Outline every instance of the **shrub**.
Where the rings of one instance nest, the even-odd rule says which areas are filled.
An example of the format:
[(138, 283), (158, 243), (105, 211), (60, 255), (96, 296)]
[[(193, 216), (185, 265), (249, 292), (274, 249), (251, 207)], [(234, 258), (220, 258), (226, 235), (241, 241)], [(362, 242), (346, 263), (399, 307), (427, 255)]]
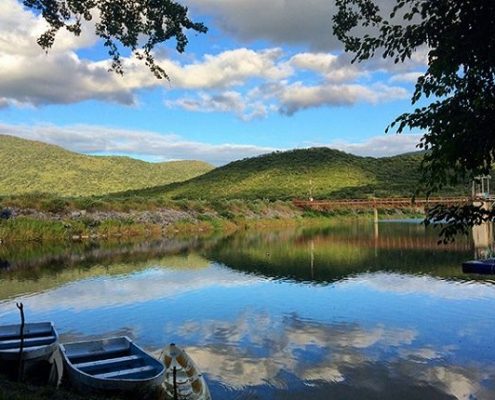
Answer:
[(8, 219), (12, 218), (13, 214), (11, 209), (7, 208), (3, 208), (5, 209), (0, 210), (0, 219), (4, 220), (8, 220)]
[(50, 199), (46, 199), (42, 200), (41, 205), (41, 209), (48, 212), (57, 213), (65, 211), (67, 206), (68, 206), (68, 202), (65, 200), (61, 198), (48, 198)]

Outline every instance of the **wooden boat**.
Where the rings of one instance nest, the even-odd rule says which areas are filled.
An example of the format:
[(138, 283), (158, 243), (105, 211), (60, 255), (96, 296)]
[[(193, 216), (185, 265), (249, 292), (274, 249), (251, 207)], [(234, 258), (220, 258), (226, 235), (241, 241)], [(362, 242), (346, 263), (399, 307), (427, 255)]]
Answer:
[(495, 274), (495, 261), (494, 257), (489, 259), (481, 260), (475, 260), (464, 262), (462, 265), (464, 273), (487, 274)]
[(82, 391), (114, 391), (118, 392), (141, 391), (145, 392), (159, 386), (164, 380), (164, 367), (162, 363), (151, 356), (135, 344), (127, 337), (117, 337), (108, 339), (64, 344), (60, 346), (64, 361), (64, 374), (67, 374), (68, 380), (73, 386)]
[[(42, 322), (40, 323), (25, 323), (23, 332), (24, 340), (22, 356), (22, 360), (46, 360), (50, 359), (58, 348), (58, 334), (51, 322)], [(21, 340), (20, 334), (21, 324), (8, 325), (0, 326), (0, 361), (15, 361), (19, 360)]]
[(211, 400), (211, 396), (205, 380), (202, 374), (187, 353), (173, 343), (166, 347), (162, 353), (161, 358), (165, 365), (165, 379), (163, 385), (166, 396), (171, 399), (204, 400)]

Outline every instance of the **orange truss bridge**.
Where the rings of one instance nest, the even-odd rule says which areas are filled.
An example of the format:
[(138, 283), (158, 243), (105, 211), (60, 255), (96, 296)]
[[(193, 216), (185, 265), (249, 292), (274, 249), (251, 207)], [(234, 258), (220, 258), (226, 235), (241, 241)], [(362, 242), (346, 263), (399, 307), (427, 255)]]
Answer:
[(422, 208), (427, 209), (439, 204), (446, 205), (464, 205), (471, 204), (475, 201), (487, 201), (487, 199), (474, 199), (470, 197), (462, 197), (435, 197), (426, 199), (417, 198), (413, 201), (411, 198), (381, 198), (359, 199), (320, 200), (293, 200), (293, 204), (298, 207), (305, 209), (310, 209), (318, 211), (329, 211), (337, 209), (355, 209), (404, 208)]

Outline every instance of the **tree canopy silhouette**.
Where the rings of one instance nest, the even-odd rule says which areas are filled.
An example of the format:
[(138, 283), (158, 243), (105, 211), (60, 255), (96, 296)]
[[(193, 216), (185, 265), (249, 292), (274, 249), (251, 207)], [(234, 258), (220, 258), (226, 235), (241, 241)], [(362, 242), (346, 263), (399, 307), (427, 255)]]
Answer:
[(157, 78), (168, 78), (167, 74), (155, 61), (153, 51), (156, 46), (170, 39), (176, 38), (176, 51), (183, 52), (188, 42), (185, 30), (191, 30), (201, 33), (206, 33), (207, 29), (203, 23), (193, 22), (188, 16), (188, 8), (172, 0), (22, 0), (25, 6), (42, 15), (49, 25), (49, 29), (39, 37), (38, 43), (43, 49), (47, 50), (52, 47), (58, 32), (63, 28), (77, 36), (81, 34), (83, 21), (89, 21), (95, 18), (95, 34), (102, 38), (112, 60), (111, 69), (120, 74), (124, 71), (120, 49), (125, 48), (130, 49), (138, 59), (143, 60)]
[[(383, 9), (383, 2), (376, 0), (336, 0), (338, 11), (333, 18), (333, 31), (345, 46), (345, 50), (354, 54), (354, 61), (360, 62), (372, 58), (377, 54), (396, 63), (404, 62), (418, 49), (424, 48), (428, 49), (428, 63), (426, 71), (417, 81), (412, 99), (412, 105), (427, 103), (399, 116), (386, 130), (395, 129), (399, 134), (408, 129), (419, 130), (425, 133), (418, 147), (426, 151), (421, 166), (422, 179), (417, 188), (428, 195), (446, 186), (468, 181), (491, 172), (495, 153), (495, 0), (396, 0), (392, 9), (387, 12)], [(457, 232), (467, 232), (470, 226), (495, 219), (495, 210), (472, 206), (437, 207), (429, 211), (426, 221), (443, 220), (449, 221), (441, 231), (445, 241), (451, 239)]]

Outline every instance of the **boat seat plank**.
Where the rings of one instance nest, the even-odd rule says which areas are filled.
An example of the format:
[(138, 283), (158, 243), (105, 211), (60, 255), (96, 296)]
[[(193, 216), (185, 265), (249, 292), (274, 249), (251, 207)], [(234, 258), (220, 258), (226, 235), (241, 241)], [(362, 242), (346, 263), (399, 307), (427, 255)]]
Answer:
[(116, 365), (127, 364), (130, 362), (134, 362), (142, 359), (142, 357), (137, 355), (133, 355), (129, 356), (112, 358), (94, 361), (83, 362), (81, 363), (73, 364), (75, 368), (86, 371), (96, 369), (104, 367), (111, 367)]
[(156, 369), (152, 366), (143, 366), (143, 367), (127, 369), (110, 372), (107, 373), (92, 375), (96, 378), (104, 379), (121, 378), (119, 379), (126, 378), (130, 378), (134, 375), (138, 375), (144, 372), (154, 371), (152, 370)]
[[(24, 353), (36, 351), (37, 350), (46, 347), (46, 345), (34, 345), (36, 346), (31, 346), (27, 347), (25, 346), (23, 351)], [(0, 351), (4, 354), (19, 353), (20, 349), (20, 347), (14, 347), (16, 348), (2, 349)]]
[[(46, 345), (51, 343), (56, 340), (56, 336), (42, 336), (44, 337), (28, 338), (24, 339), (24, 346), (25, 348), (42, 345)], [(21, 339), (13, 339), (11, 340), (0, 340), (0, 350), (3, 349), (19, 348), (21, 344)]]
[(123, 356), (128, 354), (128, 349), (122, 348), (115, 348), (111, 349), (105, 349), (98, 351), (94, 351), (82, 350), (78, 352), (72, 350), (70, 353), (66, 353), (68, 358), (73, 362), (78, 359), (84, 359), (86, 358), (90, 360), (96, 358), (105, 359), (110, 358), (114, 358), (119, 356)]

